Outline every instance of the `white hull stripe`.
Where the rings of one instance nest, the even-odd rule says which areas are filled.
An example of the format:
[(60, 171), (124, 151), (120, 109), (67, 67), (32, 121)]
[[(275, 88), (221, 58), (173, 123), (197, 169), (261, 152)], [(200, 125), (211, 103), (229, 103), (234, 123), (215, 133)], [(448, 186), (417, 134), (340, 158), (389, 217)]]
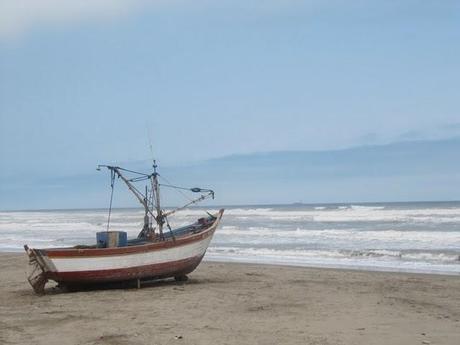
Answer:
[(83, 257), (64, 258), (58, 257), (52, 258), (48, 258), (54, 265), (56, 272), (66, 272), (95, 271), (130, 268), (149, 265), (178, 261), (204, 255), (205, 252), (213, 236), (209, 236), (203, 240), (180, 246), (167, 249), (140, 253), (124, 254), (119, 256)]

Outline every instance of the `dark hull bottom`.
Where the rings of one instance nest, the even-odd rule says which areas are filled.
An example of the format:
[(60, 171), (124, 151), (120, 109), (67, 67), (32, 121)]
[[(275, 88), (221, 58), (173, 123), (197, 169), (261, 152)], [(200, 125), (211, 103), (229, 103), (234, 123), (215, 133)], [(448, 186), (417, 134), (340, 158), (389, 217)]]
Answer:
[(57, 282), (62, 286), (72, 286), (99, 285), (105, 283), (122, 282), (136, 280), (145, 280), (162, 279), (172, 277), (182, 277), (194, 271), (201, 261), (204, 256), (199, 256), (188, 259), (165, 263), (134, 267), (132, 268), (94, 271), (62, 272), (47, 272), (46, 278)]

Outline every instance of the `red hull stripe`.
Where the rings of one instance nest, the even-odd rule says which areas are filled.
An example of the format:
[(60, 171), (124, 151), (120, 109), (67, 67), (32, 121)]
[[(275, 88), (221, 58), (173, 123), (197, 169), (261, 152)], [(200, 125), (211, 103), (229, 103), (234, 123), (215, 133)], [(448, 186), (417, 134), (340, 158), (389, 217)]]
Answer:
[(177, 261), (134, 267), (130, 268), (90, 271), (63, 272), (47, 272), (47, 278), (58, 282), (67, 283), (89, 283), (106, 282), (121, 281), (145, 278), (164, 278), (187, 274), (193, 271), (199, 264), (204, 256), (198, 256), (191, 258)]

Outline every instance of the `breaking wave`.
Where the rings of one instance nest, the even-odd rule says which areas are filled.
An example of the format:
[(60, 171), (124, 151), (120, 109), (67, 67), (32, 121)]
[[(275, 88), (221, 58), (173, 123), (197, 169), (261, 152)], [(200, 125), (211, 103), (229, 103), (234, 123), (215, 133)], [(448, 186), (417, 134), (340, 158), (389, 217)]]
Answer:
[(399, 260), (408, 259), (418, 261), (426, 261), (457, 264), (460, 265), (460, 254), (452, 252), (437, 252), (433, 251), (429, 252), (413, 251), (375, 250), (336, 250), (332, 251), (318, 250), (283, 250), (264, 248), (250, 248), (228, 247), (209, 247), (209, 253), (233, 254), (237, 254), (260, 256), (268, 255), (284, 257), (309, 258), (360, 258), (364, 259), (369, 258)]
[(219, 261), (228, 261), (277, 264), (286, 264), (295, 266), (318, 267), (337, 267), (392, 271), (436, 273), (460, 275), (460, 254), (454, 253), (419, 252), (415, 253), (408, 252), (372, 250), (366, 251), (349, 251), (343, 250), (339, 251), (310, 250), (312, 251), (298, 250), (288, 250), (290, 251), (272, 249), (240, 248), (236, 247), (230, 248), (212, 247), (208, 249), (205, 259)]
[[(455, 274), (460, 274), (460, 203), (445, 203), (441, 206), (436, 204), (409, 204), (395, 205), (389, 204), (367, 205), (356, 204), (342, 205), (301, 205), (258, 207), (231, 207), (225, 210), (223, 221), (210, 246), (206, 258), (215, 260), (290, 264), (294, 265), (340, 267), (364, 267), (368, 269), (385, 269), (425, 271)], [(102, 210), (77, 210), (69, 211), (0, 212), (0, 251), (21, 251), (24, 244), (44, 248), (68, 246), (78, 244), (94, 244), (96, 232), (105, 230), (107, 225), (107, 212)], [(135, 237), (142, 227), (143, 211), (139, 210), (113, 210), (110, 229), (126, 231), (130, 237)], [(206, 215), (205, 210), (200, 208), (189, 208), (168, 220), (174, 228), (182, 226)], [(216, 213), (218, 208), (206, 210), (211, 213)]]
[[(225, 211), (225, 216), (230, 216), (244, 220), (250, 217), (262, 218), (279, 221), (307, 220), (321, 222), (345, 222), (374, 221), (393, 222), (397, 221), (402, 222), (427, 223), (453, 223), (460, 222), (460, 208), (454, 208), (453, 209), (447, 208), (441, 209), (437, 208), (425, 209), (390, 209), (383, 206), (366, 206), (352, 205), (350, 206), (341, 206), (334, 208), (328, 208), (323, 206), (300, 210), (273, 208), (233, 208)], [(198, 209), (186, 209), (181, 217), (203, 216), (203, 211)], [(210, 213), (216, 213), (218, 209), (209, 210)]]

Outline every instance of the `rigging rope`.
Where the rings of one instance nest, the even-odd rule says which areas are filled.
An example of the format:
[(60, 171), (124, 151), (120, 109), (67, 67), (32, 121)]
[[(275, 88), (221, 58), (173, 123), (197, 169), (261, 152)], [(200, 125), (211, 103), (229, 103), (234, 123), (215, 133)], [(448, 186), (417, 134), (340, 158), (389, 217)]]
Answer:
[(183, 194), (182, 190), (191, 190), (188, 188), (178, 187), (173, 185), (169, 180), (162, 176), (158, 175), (161, 179), (165, 180), (168, 184), (169, 185), (164, 184), (160, 184), (160, 186), (162, 186), (169, 187), (174, 189), (183, 196), (183, 197), (189, 201), (190, 201), (194, 200), (188, 196), (184, 193)]
[(165, 217), (166, 223), (167, 226), (169, 230), (173, 240), (173, 241), (177, 240), (175, 238), (175, 236), (170, 225), (167, 217)]
[[(107, 225), (107, 232), (109, 232), (114, 190), (115, 178), (117, 176), (123, 180), (138, 199), (146, 208), (146, 213), (149, 213), (159, 226), (161, 238), (164, 239), (164, 235), (162, 231), (162, 225), (166, 222), (167, 227), (171, 233), (173, 240), (175, 240), (175, 237), (170, 225), (167, 217), (211, 196), (214, 200), (214, 191), (209, 189), (195, 188), (186, 188), (173, 185), (169, 180), (159, 175), (156, 171), (156, 165), (154, 160), (154, 170), (153, 174), (146, 174), (115, 166), (99, 165), (97, 169), (98, 171), (102, 167), (107, 167), (111, 172), (111, 192)], [(157, 216), (153, 215), (152, 211), (149, 206), (159, 206), (155, 197), (159, 197), (156, 193), (156, 186), (162, 186), (172, 188), (179, 192), (183, 197), (189, 201), (186, 205), (166, 212), (163, 210), (159, 209)], [(149, 192), (147, 186), (145, 195), (136, 188), (132, 183), (143, 181), (148, 179), (151, 180), (152, 186), (150, 193)], [(186, 195), (183, 190), (202, 194), (199, 198), (193, 199)], [(140, 176), (128, 179), (119, 172), (123, 171), (139, 175)], [(157, 180), (156, 181), (155, 187), (153, 181), (158, 177), (165, 181), (169, 184), (159, 184)], [(148, 225), (149, 230), (151, 226), (151, 220), (149, 218)], [(205, 211), (209, 216), (209, 212)]]
[(116, 168), (122, 171), (124, 171), (139, 175), (146, 177), (148, 177), (152, 174), (148, 174), (144, 173), (131, 170), (125, 168), (117, 167)]
[(107, 226), (107, 233), (109, 230), (110, 221), (111, 215), (112, 206), (114, 190), (115, 178), (115, 171), (111, 170), (111, 192), (109, 208)]

